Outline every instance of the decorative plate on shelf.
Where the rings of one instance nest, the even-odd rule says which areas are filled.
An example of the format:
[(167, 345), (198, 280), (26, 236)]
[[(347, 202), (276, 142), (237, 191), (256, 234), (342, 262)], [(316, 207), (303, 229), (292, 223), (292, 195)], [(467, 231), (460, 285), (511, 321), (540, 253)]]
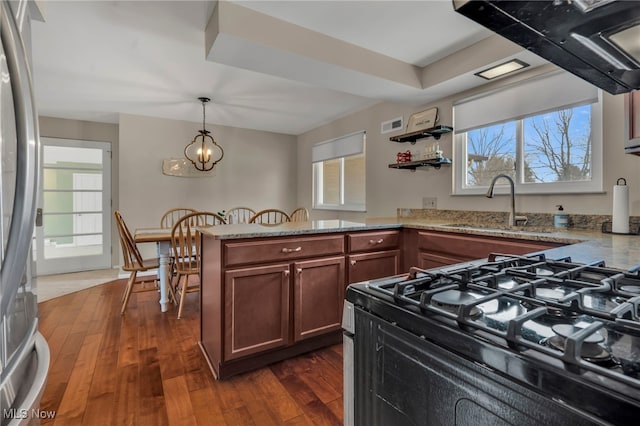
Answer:
[(407, 127), (407, 133), (418, 131), (431, 128), (435, 126), (438, 119), (438, 108), (435, 107), (430, 109), (415, 113), (410, 116)]

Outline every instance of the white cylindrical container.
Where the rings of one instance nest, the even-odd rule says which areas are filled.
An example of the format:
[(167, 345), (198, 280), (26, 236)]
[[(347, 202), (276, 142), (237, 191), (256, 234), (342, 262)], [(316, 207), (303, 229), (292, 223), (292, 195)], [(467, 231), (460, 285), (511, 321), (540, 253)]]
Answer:
[(616, 183), (613, 189), (613, 200), (612, 223), (612, 233), (629, 234), (629, 200), (628, 187), (624, 178), (619, 178)]

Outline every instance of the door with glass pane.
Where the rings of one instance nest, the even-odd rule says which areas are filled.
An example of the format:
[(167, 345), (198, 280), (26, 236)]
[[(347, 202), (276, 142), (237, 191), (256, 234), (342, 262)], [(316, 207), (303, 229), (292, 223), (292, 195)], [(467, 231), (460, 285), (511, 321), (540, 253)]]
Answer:
[(35, 257), (37, 274), (42, 275), (110, 268), (111, 264), (111, 172), (111, 148), (109, 143), (102, 142), (46, 138), (41, 138), (42, 152), (41, 158), (42, 170), (39, 194), (41, 217), (36, 228), (36, 244)]

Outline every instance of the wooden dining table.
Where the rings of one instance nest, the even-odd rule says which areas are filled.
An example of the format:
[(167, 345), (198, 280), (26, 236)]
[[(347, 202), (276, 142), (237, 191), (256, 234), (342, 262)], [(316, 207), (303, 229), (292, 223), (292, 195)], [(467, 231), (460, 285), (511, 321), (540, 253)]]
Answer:
[(167, 312), (169, 303), (168, 294), (168, 287), (170, 283), (170, 271), (171, 263), (170, 261), (172, 248), (171, 245), (171, 228), (140, 228), (135, 230), (134, 235), (134, 240), (136, 244), (143, 243), (156, 243), (157, 249), (157, 253), (159, 260), (159, 268), (158, 272), (160, 283), (160, 302), (162, 312)]

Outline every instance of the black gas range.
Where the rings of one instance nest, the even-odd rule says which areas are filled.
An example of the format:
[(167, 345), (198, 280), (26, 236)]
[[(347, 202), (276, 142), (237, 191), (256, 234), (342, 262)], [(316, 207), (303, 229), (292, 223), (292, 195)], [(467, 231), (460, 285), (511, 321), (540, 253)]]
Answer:
[(425, 270), (414, 268), (406, 275), (370, 281), (349, 286), (345, 304), (345, 423), (368, 425), (423, 424), (638, 424), (640, 420), (640, 275), (606, 267), (604, 263), (582, 264), (566, 259), (546, 259), (544, 255), (524, 257), (492, 253), (486, 261), (441, 269)]

